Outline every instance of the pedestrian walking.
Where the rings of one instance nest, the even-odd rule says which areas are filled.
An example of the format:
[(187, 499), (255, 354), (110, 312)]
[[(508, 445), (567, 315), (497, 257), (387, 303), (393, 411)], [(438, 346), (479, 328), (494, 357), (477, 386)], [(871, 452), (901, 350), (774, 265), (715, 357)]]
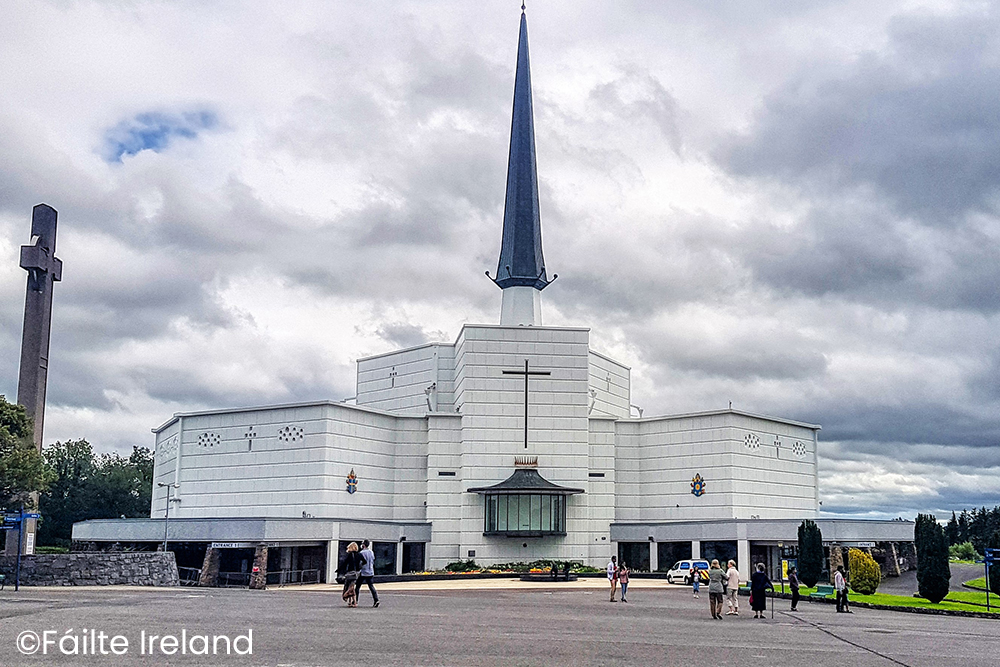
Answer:
[(795, 567), (791, 567), (789, 570), (788, 579), (791, 590), (791, 604), (790, 611), (797, 611), (797, 605), (800, 599), (799, 588), (800, 584), (797, 575), (797, 571)]
[(759, 563), (756, 567), (756, 570), (751, 577), (750, 586), (751, 593), (750, 598), (751, 608), (755, 613), (754, 618), (765, 618), (764, 613), (767, 607), (766, 598), (766, 592), (767, 588), (773, 589), (773, 585), (765, 572), (765, 567), (763, 563)]
[(834, 578), (834, 585), (836, 593), (837, 613), (852, 613), (849, 608), (848, 593), (848, 587), (844, 573), (844, 569), (843, 565), (838, 565)]
[(612, 555), (607, 567), (607, 575), (610, 585), (610, 602), (616, 602), (615, 598), (618, 581), (618, 569), (615, 556)]
[(692, 563), (691, 570), (691, 578), (693, 593), (693, 598), (698, 599), (699, 595), (701, 579), (701, 571), (697, 563)]
[(346, 552), (338, 567), (338, 574), (343, 582), (343, 587), (342, 598), (346, 602), (348, 607), (356, 607), (357, 593), (357, 581), (361, 567), (361, 560), (357, 543), (351, 542), (347, 547)]
[(625, 562), (622, 562), (618, 570), (618, 576), (621, 587), (621, 603), (628, 603), (626, 598), (629, 579), (629, 570)]
[(357, 592), (359, 596), (362, 583), (367, 585), (373, 599), (373, 607), (377, 608), (380, 604), (379, 598), (376, 590), (373, 584), (375, 557), (370, 544), (369, 540), (365, 539), (362, 544), (360, 555), (362, 562), (357, 584)]
[(724, 584), (723, 583), (726, 578), (726, 573), (721, 569), (718, 559), (713, 559), (710, 564), (710, 568), (708, 573), (709, 579), (709, 589), (710, 605), (713, 618), (721, 620), (722, 616)]
[(736, 562), (729, 559), (726, 574), (727, 579), (726, 596), (728, 607), (727, 615), (738, 615), (739, 611), (738, 596), (740, 580), (739, 572), (736, 568)]

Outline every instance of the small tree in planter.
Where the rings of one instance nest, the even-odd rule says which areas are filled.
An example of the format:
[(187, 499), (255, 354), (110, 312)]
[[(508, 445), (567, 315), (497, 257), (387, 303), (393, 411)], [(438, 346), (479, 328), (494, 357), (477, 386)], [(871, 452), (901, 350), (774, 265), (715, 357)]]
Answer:
[(798, 544), (799, 550), (798, 563), (799, 579), (808, 587), (814, 587), (822, 575), (824, 555), (821, 530), (812, 520), (806, 520), (798, 527)]
[(881, 570), (878, 564), (870, 554), (859, 549), (852, 548), (848, 551), (850, 583), (851, 588), (859, 594), (870, 595), (875, 593), (881, 580)]

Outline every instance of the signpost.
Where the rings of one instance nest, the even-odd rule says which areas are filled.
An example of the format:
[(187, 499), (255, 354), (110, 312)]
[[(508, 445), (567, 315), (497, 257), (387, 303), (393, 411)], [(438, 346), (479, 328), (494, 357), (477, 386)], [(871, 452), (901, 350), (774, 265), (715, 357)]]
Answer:
[(990, 609), (990, 569), (994, 562), (995, 557), (1000, 550), (996, 548), (986, 548), (984, 551), (984, 556), (983, 561), (985, 569), (985, 584), (986, 588), (987, 610), (988, 612)]
[[(19, 591), (19, 583), (22, 552), (23, 529), (24, 521), (30, 519), (36, 519), (40, 518), (40, 514), (34, 513), (24, 513), (23, 506), (17, 514), (9, 513), (1, 515), (2, 519), (2, 526), (0, 526), (0, 530), (11, 530), (16, 529), (18, 533), (17, 540), (18, 547), (15, 574), (15, 591)], [(27, 545), (28, 556), (34, 553), (34, 548), (33, 541)], [(29, 533), (29, 538), (33, 539), (33, 535)]]

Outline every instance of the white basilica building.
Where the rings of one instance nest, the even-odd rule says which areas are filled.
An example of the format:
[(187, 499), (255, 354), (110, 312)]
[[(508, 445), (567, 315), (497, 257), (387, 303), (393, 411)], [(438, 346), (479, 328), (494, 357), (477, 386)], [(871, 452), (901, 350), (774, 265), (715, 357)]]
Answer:
[(629, 368), (591, 348), (589, 328), (543, 326), (541, 295), (549, 280), (542, 254), (526, 19), (521, 15), (506, 198), (499, 263), (493, 280), (503, 291), (499, 324), (465, 324), (452, 343), (434, 343), (360, 359), (357, 364), (357, 396), (353, 403), (331, 401), (179, 413), (155, 429), (155, 482), (150, 519), (86, 521), (74, 526), (74, 541), (91, 545), (132, 544), (154, 548), (166, 538), (180, 565), (229, 576), (266, 562), (269, 581), (333, 580), (338, 555), (350, 541), (373, 540), (380, 574), (439, 569), (452, 562), (471, 559), (482, 565), (551, 559), (603, 566), (614, 553), (638, 570), (663, 571), (682, 558), (734, 558), (745, 577), (752, 562), (765, 562), (774, 572), (782, 558), (794, 558), (797, 527), (804, 518), (818, 521), (828, 544), (870, 546), (912, 541), (912, 523), (818, 518), (817, 453), (818, 425), (730, 409), (634, 419)]

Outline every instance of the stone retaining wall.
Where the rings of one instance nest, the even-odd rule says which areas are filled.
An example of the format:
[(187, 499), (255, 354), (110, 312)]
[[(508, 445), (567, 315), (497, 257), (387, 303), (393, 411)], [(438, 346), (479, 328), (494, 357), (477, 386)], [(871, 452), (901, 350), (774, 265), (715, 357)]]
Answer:
[[(83, 552), (64, 554), (43, 554), (21, 557), (20, 584), (30, 586), (119, 585), (156, 586), (180, 586), (174, 553), (170, 552)], [(7, 584), (13, 584), (16, 565), (16, 556), (2, 556), (0, 560), (0, 571), (6, 575)]]

